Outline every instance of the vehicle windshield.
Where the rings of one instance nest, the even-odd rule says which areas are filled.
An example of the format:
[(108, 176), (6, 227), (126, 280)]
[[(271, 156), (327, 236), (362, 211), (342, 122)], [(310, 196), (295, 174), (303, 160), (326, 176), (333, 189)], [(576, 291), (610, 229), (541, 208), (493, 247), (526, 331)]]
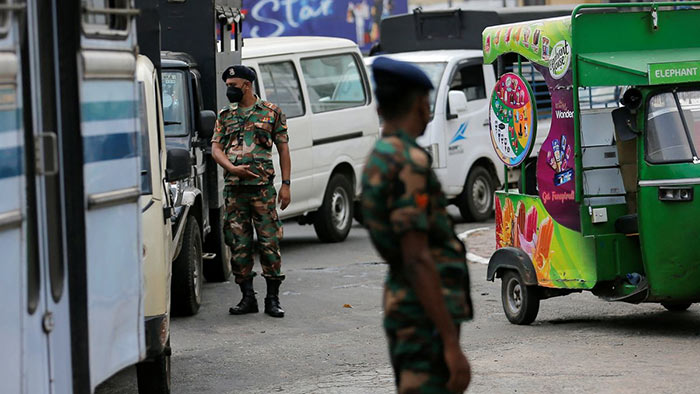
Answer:
[(657, 94), (651, 97), (648, 106), (646, 137), (646, 159), (651, 163), (700, 162), (698, 155), (700, 148), (700, 90), (667, 92)]
[[(431, 116), (433, 115), (436, 103), (436, 99), (437, 91), (438, 87), (446, 66), (446, 62), (419, 62), (413, 64), (420, 68), (428, 76), (432, 83), (435, 88), (430, 91), (430, 97), (429, 95)], [(370, 75), (370, 80), (373, 85), (374, 90), (374, 81), (373, 77), (371, 73), (372, 72), (370, 67), (368, 67)]]
[(180, 136), (187, 135), (188, 131), (188, 120), (189, 122), (186, 94), (186, 74), (182, 71), (162, 71), (162, 94), (163, 116), (166, 136)]

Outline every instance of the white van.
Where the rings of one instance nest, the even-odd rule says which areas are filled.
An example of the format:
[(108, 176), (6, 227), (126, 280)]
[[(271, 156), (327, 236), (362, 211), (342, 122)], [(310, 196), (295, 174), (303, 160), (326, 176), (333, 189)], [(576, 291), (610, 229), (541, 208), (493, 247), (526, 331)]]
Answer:
[[(279, 106), (287, 117), (292, 167), (291, 182), (291, 205), (279, 214), (282, 219), (297, 217), (302, 224), (313, 223), (319, 239), (328, 242), (342, 241), (346, 238), (352, 223), (355, 200), (359, 197), (361, 173), (370, 151), (379, 134), (379, 122), (361, 54), (356, 44), (346, 39), (319, 37), (278, 37), (246, 39), (242, 52), (243, 63), (255, 70), (258, 76), (257, 87), (260, 97)], [(277, 156), (274, 160), (276, 173), (280, 174)], [(279, 176), (275, 180), (277, 187), (281, 181)]]
[[(489, 97), (496, 83), (494, 65), (483, 65), (481, 50), (431, 50), (388, 54), (384, 56), (414, 64), (426, 73), (435, 87), (430, 96), (432, 117), (423, 136), (418, 138), (417, 142), (430, 153), (433, 159), (433, 168), (441, 183), (445, 194), (459, 209), (461, 215), (465, 220), (483, 221), (492, 216), (495, 189), (505, 182), (504, 166), (498, 158), (492, 146), (489, 128)], [(537, 137), (530, 157), (536, 157), (549, 129), (550, 119), (539, 119)], [(519, 180), (519, 168), (509, 172), (509, 183)], [(376, 57), (365, 58), (365, 62), (369, 68)]]

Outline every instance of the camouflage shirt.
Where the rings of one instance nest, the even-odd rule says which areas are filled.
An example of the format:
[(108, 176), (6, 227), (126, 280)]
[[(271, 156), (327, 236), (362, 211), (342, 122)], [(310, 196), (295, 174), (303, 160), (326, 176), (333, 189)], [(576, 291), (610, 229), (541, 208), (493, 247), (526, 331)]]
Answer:
[(409, 231), (427, 232), (430, 252), (441, 279), (442, 290), (448, 310), (456, 322), (468, 320), (472, 315), (468, 272), (466, 264), (466, 251), (462, 242), (456, 237), (451, 219), (446, 210), (447, 202), (439, 181), (431, 168), (429, 155), (415, 143), (415, 139), (402, 131), (385, 134), (376, 144), (365, 167), (362, 180), (362, 208), (364, 219), (374, 245), (390, 267), (386, 283), (384, 304), (385, 312), (385, 327), (393, 328), (426, 323), (428, 319), (404, 272), (404, 259), (401, 252), (400, 241), (403, 234)]
[(242, 179), (230, 173), (225, 174), (226, 185), (267, 185), (272, 183), (274, 176), (274, 167), (272, 161), (272, 146), (288, 142), (288, 136), (285, 116), (279, 108), (273, 104), (258, 98), (251, 111), (246, 115), (240, 113), (237, 103), (233, 103), (219, 111), (212, 142), (220, 143), (224, 152), (234, 165), (250, 165), (249, 170), (260, 177), (252, 179)]

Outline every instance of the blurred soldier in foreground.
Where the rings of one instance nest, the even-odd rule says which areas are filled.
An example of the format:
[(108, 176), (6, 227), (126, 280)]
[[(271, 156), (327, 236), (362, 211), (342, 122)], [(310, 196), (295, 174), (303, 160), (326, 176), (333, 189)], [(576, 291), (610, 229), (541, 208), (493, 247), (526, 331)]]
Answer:
[(282, 184), (279, 194), (280, 209), (284, 210), (290, 204), (290, 174), (291, 168), (286, 120), (285, 116), (278, 107), (257, 97), (254, 92), (253, 83), (256, 76), (254, 71), (246, 66), (236, 65), (226, 69), (221, 77), (227, 85), (227, 95), (231, 104), (220, 111), (212, 140), (212, 154), (217, 163), (226, 171), (224, 196), (226, 208), (224, 231), (226, 242), (232, 249), (232, 270), (243, 294), (242, 299), (237, 306), (230, 308), (229, 313), (236, 315), (259, 312), (253, 286), (254, 245), (253, 226), (257, 235), (263, 276), (267, 285), (267, 295), (265, 299), (265, 313), (274, 317), (284, 317), (284, 312), (279, 303), (279, 288), (284, 277), (281, 273), (281, 257), (279, 245), (283, 232), (276, 208), (276, 192), (273, 181), (275, 175), (272, 160), (273, 142), (278, 148), (282, 178)]
[(430, 119), (429, 92), (433, 87), (427, 76), (415, 66), (386, 58), (378, 58), (372, 65), (380, 116), (384, 119), (382, 139), (377, 142), (363, 173), (362, 211), (374, 246), (389, 265), (384, 292), (384, 326), (388, 339), (391, 360), (399, 393), (463, 393), (471, 379), (470, 366), (459, 344), (460, 324), (473, 317), (465, 248), (454, 232), (452, 221), (446, 211), (447, 202), (437, 178), (431, 169), (431, 158), (414, 140), (424, 132)]

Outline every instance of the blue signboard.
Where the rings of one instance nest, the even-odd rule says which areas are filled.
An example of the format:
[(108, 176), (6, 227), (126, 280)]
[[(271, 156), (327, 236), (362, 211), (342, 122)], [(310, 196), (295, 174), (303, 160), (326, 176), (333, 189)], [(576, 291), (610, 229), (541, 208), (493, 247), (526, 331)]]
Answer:
[(243, 12), (247, 15), (243, 27), (243, 37), (299, 36), (331, 36), (351, 39), (358, 44), (363, 51), (368, 51), (379, 38), (379, 24), (382, 18), (391, 15), (403, 14), (407, 12), (407, 0), (243, 0)]

